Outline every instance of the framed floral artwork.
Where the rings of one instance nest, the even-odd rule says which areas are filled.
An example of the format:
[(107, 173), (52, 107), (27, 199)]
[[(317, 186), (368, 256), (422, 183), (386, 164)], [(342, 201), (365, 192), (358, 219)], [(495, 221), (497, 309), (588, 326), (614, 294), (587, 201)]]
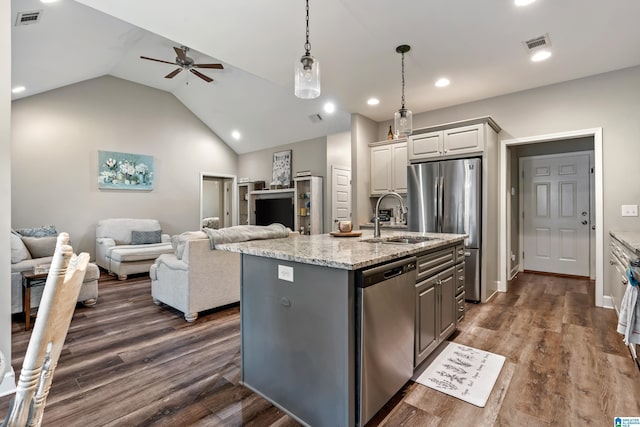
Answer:
[(149, 191), (153, 189), (154, 173), (153, 156), (127, 153), (104, 151), (98, 151), (98, 189), (115, 189), (128, 190)]
[(279, 188), (289, 188), (291, 180), (292, 150), (284, 150), (286, 151), (275, 152), (273, 153), (272, 172), (272, 185), (279, 186)]

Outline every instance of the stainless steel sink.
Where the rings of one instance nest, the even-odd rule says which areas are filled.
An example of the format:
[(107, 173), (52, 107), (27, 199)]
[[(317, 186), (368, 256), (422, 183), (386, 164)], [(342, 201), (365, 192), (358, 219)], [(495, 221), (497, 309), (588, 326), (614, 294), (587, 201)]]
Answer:
[(374, 238), (361, 240), (362, 242), (371, 243), (399, 244), (415, 244), (429, 241), (438, 240), (440, 239), (435, 237), (421, 236), (391, 236), (389, 237)]

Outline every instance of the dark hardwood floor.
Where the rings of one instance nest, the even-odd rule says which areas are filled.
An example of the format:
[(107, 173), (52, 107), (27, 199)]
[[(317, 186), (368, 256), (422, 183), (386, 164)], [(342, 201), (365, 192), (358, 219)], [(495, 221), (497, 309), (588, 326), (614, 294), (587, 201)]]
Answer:
[[(260, 397), (239, 385), (239, 309), (237, 305), (203, 314), (193, 325), (186, 323), (179, 312), (152, 304), (149, 278), (141, 275), (120, 283), (102, 272), (99, 302), (94, 308), (77, 307), (56, 373), (44, 416), (44, 426), (141, 426), (160, 425), (185, 426), (297, 426), (295, 421)], [(509, 293), (498, 295), (488, 304), (467, 304), (468, 314), (452, 338), (456, 342), (504, 355), (507, 359), (485, 408), (479, 408), (412, 382), (408, 383), (368, 425), (389, 426), (490, 426), (613, 425), (613, 416), (640, 416), (640, 375), (615, 329), (615, 311), (593, 307), (593, 282), (586, 280), (522, 273), (512, 285)], [(18, 374), (30, 335), (20, 317), (13, 321), (12, 363)], [(0, 413), (5, 415), (10, 397), (0, 398)]]

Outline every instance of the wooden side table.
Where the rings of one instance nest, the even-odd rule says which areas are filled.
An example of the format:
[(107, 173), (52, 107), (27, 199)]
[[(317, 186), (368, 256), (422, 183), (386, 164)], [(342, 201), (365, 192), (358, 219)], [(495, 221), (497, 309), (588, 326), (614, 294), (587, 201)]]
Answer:
[(49, 272), (43, 273), (35, 273), (31, 271), (21, 272), (22, 276), (22, 292), (23, 310), (25, 317), (25, 330), (30, 330), (31, 326), (31, 308), (30, 304), (31, 296), (31, 287), (44, 286)]

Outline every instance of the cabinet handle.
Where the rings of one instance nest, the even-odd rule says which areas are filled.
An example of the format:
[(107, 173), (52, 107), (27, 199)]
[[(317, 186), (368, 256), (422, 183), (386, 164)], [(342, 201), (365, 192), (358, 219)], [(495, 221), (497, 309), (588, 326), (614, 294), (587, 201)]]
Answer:
[(464, 276), (459, 276), (459, 281), (464, 281)]
[(621, 279), (622, 284), (624, 285), (628, 284), (628, 280), (623, 278), (624, 279)]
[(462, 307), (461, 307), (457, 310), (460, 312), (464, 312), (464, 308)]

